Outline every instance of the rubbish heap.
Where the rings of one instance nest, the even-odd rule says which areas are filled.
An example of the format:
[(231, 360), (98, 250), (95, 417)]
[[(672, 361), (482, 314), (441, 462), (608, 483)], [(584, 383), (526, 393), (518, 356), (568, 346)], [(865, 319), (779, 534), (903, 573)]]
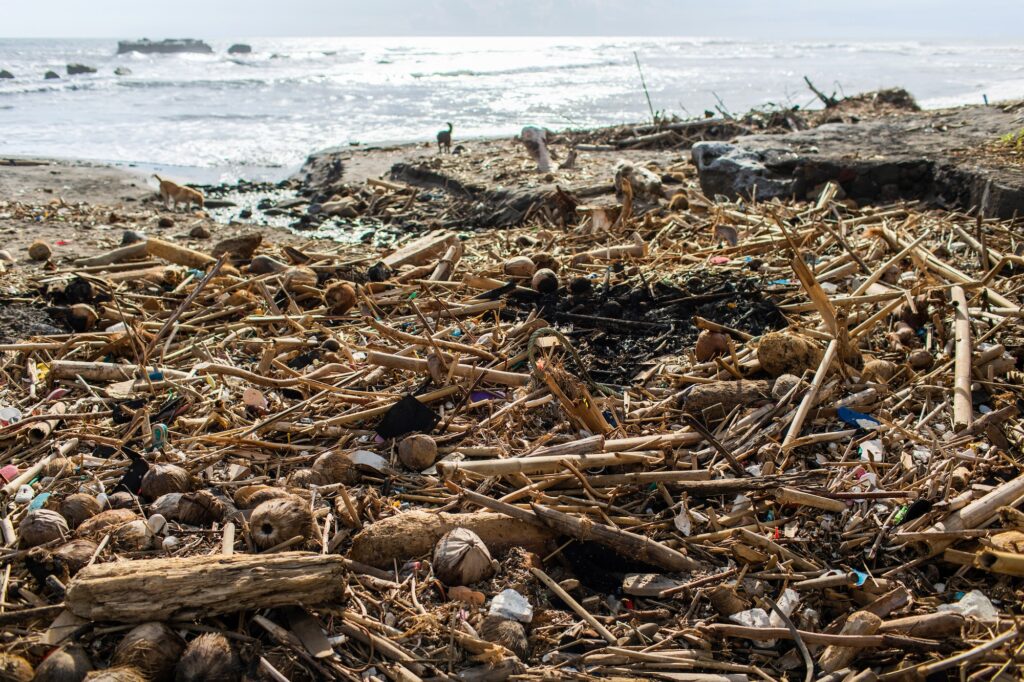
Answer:
[[(519, 227), (481, 231), (428, 230), (388, 251), (357, 244), (276, 245), (243, 235), (204, 251), (152, 236), (32, 277), (33, 305), (60, 308), (74, 331), (0, 345), (0, 461), (4, 499), (0, 556), (0, 677), (21, 680), (460, 679), (887, 680), (958, 674), (969, 680), (1012, 679), (1022, 648), (1019, 576), (1024, 575), (1022, 359), (1020, 224), (906, 204), (859, 208), (829, 183), (815, 202), (728, 202), (704, 197), (682, 167), (670, 198), (641, 198), (642, 171), (617, 177), (618, 203), (594, 208), (579, 201), (561, 222), (540, 211)], [(408, 210), (416, 191), (392, 181), (374, 186), (380, 204)]]

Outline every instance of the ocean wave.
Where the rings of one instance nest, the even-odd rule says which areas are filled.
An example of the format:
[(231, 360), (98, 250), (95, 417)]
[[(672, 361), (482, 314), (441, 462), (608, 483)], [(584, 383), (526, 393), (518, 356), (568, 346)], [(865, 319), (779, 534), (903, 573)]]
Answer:
[(447, 71), (439, 71), (426, 73), (420, 72), (414, 72), (410, 75), (414, 78), (421, 78), (438, 77), (442, 78), (463, 77), (484, 77), (517, 75), (558, 71), (573, 71), (588, 70), (624, 64), (624, 60), (611, 60), (596, 62), (536, 65), (511, 68), (486, 70), (468, 69), (459, 69)]
[(214, 120), (217, 121), (263, 121), (278, 120), (283, 117), (270, 114), (221, 113), (213, 113), (191, 114), (182, 114), (166, 115), (160, 116), (160, 120), (181, 122)]

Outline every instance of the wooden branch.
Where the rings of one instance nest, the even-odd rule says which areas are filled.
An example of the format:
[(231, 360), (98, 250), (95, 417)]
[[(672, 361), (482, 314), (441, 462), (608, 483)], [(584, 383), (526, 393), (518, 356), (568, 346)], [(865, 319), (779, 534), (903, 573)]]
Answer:
[(814, 378), (809, 389), (805, 394), (792, 421), (782, 444), (784, 450), (789, 448), (791, 443), (796, 439), (803, 427), (803, 423), (817, 400), (818, 393), (828, 373), (829, 368), (833, 361), (838, 350), (838, 342), (835, 338), (829, 344), (816, 371)]
[[(442, 536), (454, 528), (465, 528), (477, 534), (493, 553), (515, 546), (521, 546), (541, 551), (554, 539), (554, 535), (535, 519), (525, 522), (521, 519), (502, 513), (480, 512), (458, 514), (409, 511), (367, 525), (354, 538), (349, 554), (349, 559), (379, 568), (391, 568), (395, 560), (400, 562), (429, 554)], [(522, 509), (524, 514), (532, 516), (531, 512)]]
[(201, 555), (185, 558), (145, 559), (93, 565), (82, 570), (71, 581), (66, 592), (65, 605), (74, 615), (94, 621), (142, 622), (154, 620), (195, 619), (241, 611), (301, 604), (308, 606), (335, 602), (343, 596), (346, 571), (343, 557), (295, 552), (282, 552), (273, 554), (218, 556)]
[(216, 263), (217, 259), (207, 254), (163, 240), (155, 238), (150, 238), (145, 242), (146, 248), (146, 253), (151, 256), (157, 257), (186, 267), (203, 269)]
[(1024, 495), (1024, 474), (997, 486), (984, 496), (951, 514), (941, 521), (926, 529), (924, 533), (934, 533), (939, 536), (934, 539), (926, 539), (920, 543), (920, 548), (930, 557), (938, 554), (955, 542), (958, 538), (941, 535), (981, 527), (997, 514), (1000, 507), (1017, 504)]
[(593, 541), (611, 548), (623, 556), (637, 559), (673, 571), (693, 571), (702, 567), (700, 563), (648, 537), (593, 522), (589, 519), (583, 519), (536, 504), (532, 504), (533, 511), (548, 525), (559, 532), (586, 541)]
[(618, 643), (618, 639), (598, 621), (581, 605), (548, 575), (537, 567), (530, 567), (530, 572), (542, 582), (557, 596), (565, 603), (606, 641), (614, 645)]
[[(935, 650), (943, 646), (939, 641), (888, 634), (855, 635), (851, 634), (832, 634), (798, 630), (800, 637), (808, 644), (838, 646), (846, 648), (897, 648), (913, 650)], [(704, 630), (721, 636), (743, 638), (759, 641), (767, 641), (779, 639), (793, 639), (792, 635), (786, 627), (755, 627), (718, 623), (704, 626)]]
[(455, 234), (445, 232), (438, 234), (429, 234), (413, 241), (403, 246), (391, 254), (381, 259), (388, 268), (395, 269), (405, 264), (422, 265), (427, 261), (444, 253), (447, 248), (453, 245), (459, 240)]
[(960, 431), (969, 427), (973, 420), (973, 412), (971, 390), (972, 349), (969, 312), (964, 291), (961, 286), (955, 286), (950, 289), (954, 308), (955, 360), (953, 405), (954, 411), (954, 431)]
[(448, 477), (457, 471), (472, 472), (487, 476), (498, 476), (516, 473), (548, 473), (561, 470), (565, 461), (583, 469), (634, 464), (652, 464), (661, 458), (642, 453), (622, 453), (567, 455), (553, 455), (549, 456), (453, 461), (437, 462), (437, 470), (444, 476)]
[[(454, 366), (453, 373), (456, 376), (493, 383), (514, 386), (526, 386), (530, 381), (529, 375), (484, 368), (479, 368), (471, 365), (459, 364)], [(419, 359), (373, 351), (368, 351), (366, 363), (373, 365), (418, 372), (424, 374), (429, 373), (427, 361)]]

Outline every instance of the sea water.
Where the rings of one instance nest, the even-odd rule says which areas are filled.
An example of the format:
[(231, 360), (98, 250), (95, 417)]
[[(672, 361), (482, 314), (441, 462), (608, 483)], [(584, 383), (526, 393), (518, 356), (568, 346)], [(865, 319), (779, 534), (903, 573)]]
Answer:
[[(654, 110), (684, 117), (699, 116), (717, 106), (738, 113), (755, 106), (819, 106), (803, 82), (806, 74), (822, 91), (846, 94), (892, 86), (906, 86), (926, 108), (1024, 96), (1024, 45), (816, 42), (759, 42), (693, 38), (282, 38), (209, 41), (215, 54), (116, 55), (117, 40), (0, 40), (0, 68), (16, 74), (14, 80), (0, 80), (0, 154), (83, 159), (175, 169), (179, 176), (211, 182), (238, 178), (278, 179), (293, 171), (311, 151), (330, 146), (431, 140), (447, 121), (454, 123), (454, 139), (513, 134), (530, 122), (557, 130), (650, 120), (650, 112), (637, 69), (637, 54)], [(99, 69), (95, 75), (67, 76), (65, 66), (78, 62)], [(228, 55), (232, 42), (250, 43), (252, 55)], [(43, 80), (47, 69), (61, 74), (61, 80)], [(115, 76), (118, 66), (131, 69), (131, 75)]]

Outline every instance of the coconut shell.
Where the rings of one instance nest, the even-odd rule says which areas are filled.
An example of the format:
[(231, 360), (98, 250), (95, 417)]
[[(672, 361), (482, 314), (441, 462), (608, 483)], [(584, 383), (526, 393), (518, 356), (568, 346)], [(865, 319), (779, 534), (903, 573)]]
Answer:
[(517, 621), (503, 618), (498, 616), (489, 615), (484, 618), (480, 628), (480, 635), (485, 640), (500, 645), (513, 652), (522, 661), (529, 659), (530, 649), (526, 631), (522, 623)]
[(261, 550), (265, 550), (298, 536), (308, 539), (312, 530), (312, 516), (307, 502), (297, 497), (289, 496), (264, 502), (253, 510), (249, 520), (250, 532), (256, 547)]
[(333, 484), (340, 483), (351, 485), (358, 483), (361, 477), (354, 464), (348, 454), (336, 451), (329, 451), (317, 457), (312, 466), (313, 470), (322, 477), (324, 484)]
[(544, 268), (536, 271), (533, 275), (531, 281), (531, 285), (534, 290), (543, 294), (549, 294), (554, 293), (558, 290), (559, 284), (558, 276), (555, 272), (548, 268)]
[(67, 584), (70, 579), (70, 572), (65, 561), (60, 557), (43, 547), (35, 547), (30, 549), (24, 559), (25, 566), (43, 592), (48, 589), (47, 581), (49, 576), (53, 576), (63, 584)]
[(469, 585), (490, 577), (496, 571), (496, 563), (492, 559), (487, 546), (477, 534), (467, 528), (456, 528), (444, 535), (436, 544), (433, 555), (433, 568), (436, 576), (448, 586)]
[(886, 383), (899, 371), (899, 366), (892, 362), (887, 360), (875, 359), (865, 363), (861, 376), (863, 381), (867, 382)]
[(305, 266), (295, 266), (289, 268), (281, 277), (282, 283), (287, 290), (293, 292), (298, 291), (302, 288), (316, 288), (318, 281), (316, 272), (310, 268)]
[(41, 474), (45, 477), (54, 477), (73, 474), (75, 472), (76, 466), (74, 462), (68, 458), (64, 457), (54, 457), (44, 464)]
[(931, 353), (923, 349), (918, 349), (909, 353), (908, 358), (909, 365), (915, 370), (920, 371), (930, 369), (934, 363), (934, 359)]
[(818, 345), (808, 339), (789, 333), (772, 332), (763, 336), (760, 341), (757, 350), (757, 357), (763, 370), (774, 377), (784, 374), (802, 375), (806, 371), (816, 369), (820, 363), (824, 353)]
[(92, 664), (86, 651), (78, 645), (70, 644), (50, 653), (36, 668), (34, 682), (80, 682), (93, 668)]
[(914, 328), (905, 322), (901, 321), (896, 323), (893, 333), (898, 342), (904, 346), (912, 346), (916, 342), (917, 338)]
[(437, 457), (437, 444), (431, 436), (424, 434), (414, 434), (403, 439), (398, 445), (398, 456), (403, 465), (415, 471), (422, 471), (433, 465)]
[(84, 493), (74, 493), (63, 500), (60, 511), (72, 529), (76, 528), (84, 521), (100, 513), (102, 508), (99, 502), (94, 496)]
[(148, 682), (146, 677), (137, 669), (130, 667), (117, 667), (104, 670), (91, 672), (86, 675), (83, 682)]
[(228, 503), (207, 489), (195, 492), (186, 493), (181, 496), (176, 509), (176, 515), (166, 517), (171, 518), (185, 524), (195, 526), (207, 526), (213, 523), (222, 521), (229, 509)]
[(552, 255), (541, 252), (530, 254), (529, 258), (534, 264), (537, 269), (547, 269), (556, 274), (560, 271), (560, 264)]
[(51, 257), (52, 251), (47, 243), (41, 240), (34, 240), (28, 248), (29, 257), (33, 260), (38, 261), (46, 261)]
[(175, 682), (236, 682), (241, 679), (242, 667), (239, 657), (226, 637), (218, 633), (206, 633), (199, 636), (189, 643), (175, 670)]
[(112, 509), (127, 509), (134, 510), (137, 506), (137, 497), (130, 492), (122, 490), (108, 495), (108, 506)]
[(136, 668), (144, 677), (157, 682), (170, 682), (173, 678), (174, 670), (185, 648), (185, 644), (178, 635), (165, 624), (156, 622), (148, 622), (133, 628), (116, 646), (111, 662), (114, 667), (118, 666)]
[(333, 315), (344, 315), (356, 305), (356, 293), (354, 288), (349, 282), (336, 282), (329, 285), (325, 292), (325, 301), (328, 308)]
[(146, 499), (154, 500), (165, 494), (176, 492), (184, 493), (192, 490), (192, 477), (186, 470), (179, 466), (167, 463), (159, 463), (150, 466), (143, 477), (139, 493)]
[(251, 485), (239, 488), (234, 495), (234, 501), (236, 506), (240, 509), (253, 509), (262, 503), (269, 500), (291, 496), (285, 489), (262, 485)]
[(66, 564), (70, 575), (73, 576), (80, 570), (86, 566), (92, 557), (98, 547), (97, 543), (87, 539), (75, 539), (59, 547), (53, 551), (53, 555), (62, 559)]
[(289, 488), (307, 488), (312, 485), (324, 485), (326, 481), (320, 474), (312, 469), (306, 468), (301, 468), (291, 472), (287, 477), (285, 485)]
[(535, 264), (529, 257), (523, 256), (518, 256), (505, 261), (503, 268), (504, 274), (517, 278), (532, 278), (537, 269)]
[(99, 317), (94, 308), (88, 304), (80, 303), (71, 306), (68, 310), (67, 317), (67, 321), (74, 331), (81, 333), (89, 331), (94, 328)]
[(18, 527), (19, 542), (22, 547), (33, 547), (56, 540), (68, 537), (70, 533), (68, 525), (63, 516), (56, 511), (45, 509), (37, 509), (28, 512), (22, 520)]
[(717, 356), (727, 353), (729, 348), (728, 343), (728, 337), (722, 333), (704, 329), (699, 333), (694, 350), (696, 359), (700, 362), (706, 362)]
[(0, 653), (0, 681), (5, 682), (31, 682), (34, 675), (33, 666), (24, 658), (15, 654), (5, 653)]
[(99, 538), (123, 525), (139, 518), (136, 512), (130, 509), (109, 509), (88, 519), (79, 526), (76, 533), (79, 537)]

